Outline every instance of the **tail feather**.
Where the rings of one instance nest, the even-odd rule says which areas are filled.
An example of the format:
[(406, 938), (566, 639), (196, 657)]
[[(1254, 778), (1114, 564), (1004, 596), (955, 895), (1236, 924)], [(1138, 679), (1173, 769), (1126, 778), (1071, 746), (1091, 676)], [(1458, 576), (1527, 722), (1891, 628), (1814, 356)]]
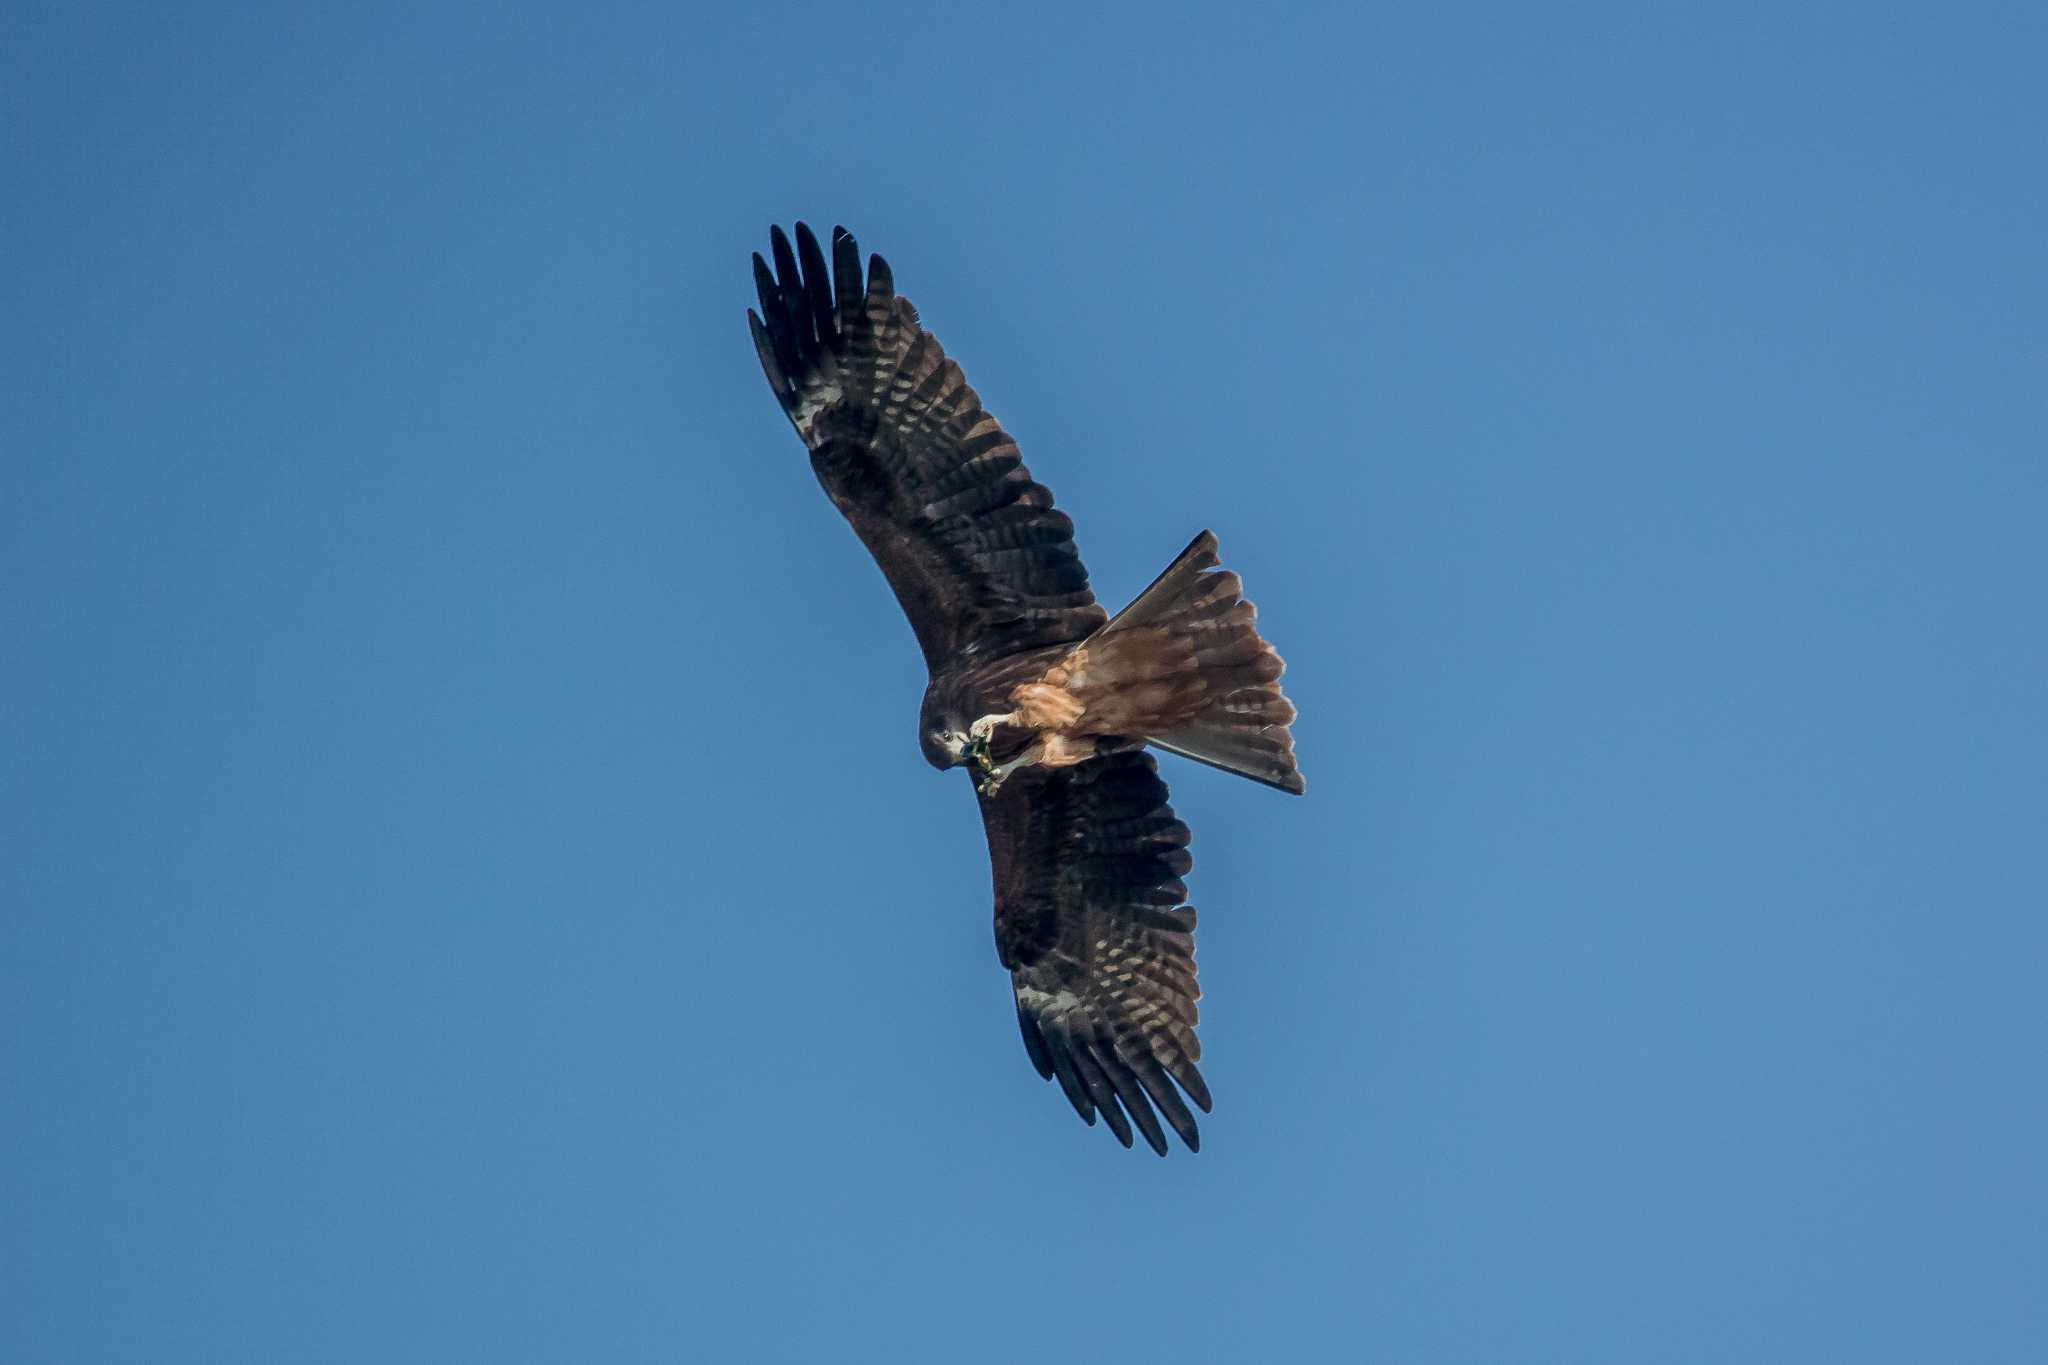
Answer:
[(1256, 608), (1243, 598), (1239, 575), (1220, 568), (1215, 535), (1204, 530), (1156, 580), (1083, 646), (1090, 659), (1089, 672), (1116, 676), (1117, 693), (1141, 674), (1152, 691), (1172, 697), (1174, 705), (1145, 711), (1154, 723), (1138, 727), (1153, 745), (1298, 795), (1306, 788), (1295, 762), (1290, 727), (1297, 713), (1278, 685), (1285, 663), (1256, 630)]

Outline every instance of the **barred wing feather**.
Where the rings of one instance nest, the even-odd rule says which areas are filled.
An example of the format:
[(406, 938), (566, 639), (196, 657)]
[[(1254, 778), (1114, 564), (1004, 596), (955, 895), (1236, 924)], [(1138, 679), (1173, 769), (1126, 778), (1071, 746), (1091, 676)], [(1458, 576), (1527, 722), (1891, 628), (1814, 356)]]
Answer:
[(1132, 1146), (1133, 1125), (1159, 1155), (1167, 1151), (1161, 1116), (1191, 1150), (1199, 1150), (1199, 1129), (1182, 1096), (1207, 1113), (1211, 1098), (1197, 1068), (1200, 1054), (1193, 934), (1196, 912), (1183, 904), (1190, 832), (1175, 816), (1153, 759), (1142, 752), (1126, 752), (1012, 781), (981, 801), (995, 886), (995, 929), (1000, 959), (1012, 974), (1018, 1019), (1027, 1051), (1042, 1077), (1056, 1079), (1078, 1114), (1092, 1126), (1099, 1113), (1123, 1146)]
[(1032, 646), (1080, 639), (1105, 621), (1073, 541), (1071, 522), (1024, 466), (1017, 449), (908, 302), (894, 293), (892, 274), (880, 256), (871, 256), (864, 274), (854, 237), (835, 227), (830, 267), (809, 228), (797, 224), (794, 248), (779, 228), (772, 230), (773, 267), (756, 253), (753, 264), (761, 312), (748, 311), (755, 345), (770, 386), (811, 452), (818, 479), (877, 561), (914, 628), (929, 669), (968, 656), (995, 657)]

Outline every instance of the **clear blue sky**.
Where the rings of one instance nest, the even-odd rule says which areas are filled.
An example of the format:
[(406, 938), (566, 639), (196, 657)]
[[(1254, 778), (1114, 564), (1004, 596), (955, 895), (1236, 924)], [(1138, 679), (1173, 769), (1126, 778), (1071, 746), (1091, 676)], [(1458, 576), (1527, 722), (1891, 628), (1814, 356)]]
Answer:
[[(0, 1357), (15, 1365), (147, 1362), (1318, 1360), (2037, 1362), (2048, 1358), (2048, 870), (2043, 584), (2048, 584), (2048, 14), (2039, 6), (1157, 8), (1144, 17), (1034, 6), (145, 6), (15, 3), (6, 10), (0, 374)], [(1307, 799), (1165, 761), (1194, 845), (1211, 1117), (1200, 1157), (1122, 1152), (1029, 1070), (992, 948), (985, 853), (965, 779), (930, 773), (914, 746), (922, 664), (881, 579), (816, 487), (747, 342), (748, 253), (793, 218), (848, 225), (878, 251), (1072, 515), (1102, 598), (1121, 603), (1203, 526), (1215, 527), (1290, 666)]]

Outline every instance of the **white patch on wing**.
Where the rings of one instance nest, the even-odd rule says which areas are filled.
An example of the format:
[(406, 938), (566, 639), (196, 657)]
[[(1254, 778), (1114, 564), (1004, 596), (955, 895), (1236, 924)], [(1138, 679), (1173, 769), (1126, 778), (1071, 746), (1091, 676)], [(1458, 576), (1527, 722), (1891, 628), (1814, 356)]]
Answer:
[(837, 383), (818, 383), (806, 389), (797, 399), (792, 415), (792, 420), (799, 430), (808, 438), (810, 434), (810, 424), (819, 412), (843, 399), (843, 391)]
[(1081, 1001), (1070, 991), (1063, 989), (1056, 993), (1021, 984), (1016, 988), (1019, 1001), (1038, 1013), (1046, 1015), (1059, 1015), (1079, 1008)]

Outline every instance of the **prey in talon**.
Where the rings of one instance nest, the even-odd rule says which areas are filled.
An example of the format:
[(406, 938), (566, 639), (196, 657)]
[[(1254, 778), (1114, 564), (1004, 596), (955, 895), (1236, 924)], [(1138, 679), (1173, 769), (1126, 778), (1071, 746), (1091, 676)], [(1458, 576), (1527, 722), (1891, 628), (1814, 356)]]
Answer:
[(1010, 745), (1015, 751), (1007, 761), (997, 761), (994, 748), (997, 726), (1013, 722), (1014, 717), (990, 715), (977, 720), (969, 727), (965, 744), (965, 754), (974, 763), (976, 788), (983, 797), (994, 796), (1007, 777), (1028, 760), (1032, 744)]

